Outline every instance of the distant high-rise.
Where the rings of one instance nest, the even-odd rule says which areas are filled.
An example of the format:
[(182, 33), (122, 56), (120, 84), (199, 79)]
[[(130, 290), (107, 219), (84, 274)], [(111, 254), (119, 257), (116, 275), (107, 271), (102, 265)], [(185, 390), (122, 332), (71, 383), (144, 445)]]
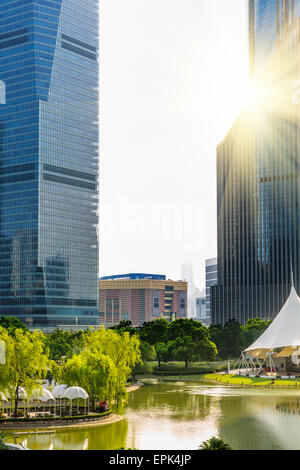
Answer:
[(270, 321), (280, 311), (290, 292), (292, 269), (296, 287), (300, 288), (300, 131), (299, 99), (292, 97), (299, 86), (300, 58), (300, 22), (298, 17), (299, 1), (249, 1), (249, 31), (250, 61), (263, 92), (259, 98), (241, 113), (217, 151), (218, 255), (218, 285), (211, 288), (212, 320), (213, 324), (223, 324), (230, 319), (234, 318), (243, 324), (250, 318), (258, 316)]
[(216, 285), (218, 281), (218, 259), (216, 258), (206, 259), (206, 264), (205, 268), (206, 274), (206, 288), (205, 292), (206, 304), (206, 323), (210, 325), (211, 319), (211, 287)]
[(200, 297), (200, 292), (199, 288), (195, 285), (193, 275), (193, 265), (188, 263), (182, 265), (181, 270), (181, 278), (188, 283), (188, 301), (187, 310), (188, 318), (195, 318), (197, 314), (196, 299)]
[(98, 175), (98, 0), (24, 0), (20, 1), (0, 0), (0, 185), (0, 315), (16, 316), (32, 328), (50, 329), (59, 326), (67, 328), (99, 325), (98, 296), (98, 239), (97, 235)]

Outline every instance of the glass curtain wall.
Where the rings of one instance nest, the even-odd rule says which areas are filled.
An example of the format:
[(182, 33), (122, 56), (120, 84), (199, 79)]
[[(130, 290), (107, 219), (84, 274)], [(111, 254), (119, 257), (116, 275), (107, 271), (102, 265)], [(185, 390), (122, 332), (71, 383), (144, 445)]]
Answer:
[(31, 328), (51, 329), (58, 326), (68, 328), (99, 324), (98, 301), (98, 112), (98, 2), (94, 0), (21, 0), (0, 0), (0, 172), (0, 314), (17, 316)]

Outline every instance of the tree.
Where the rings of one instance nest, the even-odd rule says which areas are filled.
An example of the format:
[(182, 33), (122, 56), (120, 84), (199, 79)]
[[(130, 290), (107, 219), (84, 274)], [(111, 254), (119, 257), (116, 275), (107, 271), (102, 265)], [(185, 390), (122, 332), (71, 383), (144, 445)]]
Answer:
[(185, 362), (185, 369), (188, 369), (188, 363), (197, 360), (197, 356), (196, 349), (197, 346), (190, 336), (186, 336), (182, 337), (177, 337), (172, 343), (172, 350), (171, 348), (173, 358), (176, 360)]
[(7, 389), (14, 405), (14, 415), (17, 417), (20, 388), (23, 387), (29, 396), (35, 388), (41, 387), (42, 379), (47, 373), (50, 365), (49, 357), (49, 351), (45, 344), (45, 336), (39, 331), (29, 332), (22, 329), (15, 329), (13, 337), (7, 334), (7, 331), (0, 327), (0, 340), (4, 341), (6, 349), (6, 364), (0, 365), (0, 384), (2, 389)]
[(135, 381), (136, 375), (139, 374), (144, 374), (150, 372), (150, 367), (148, 363), (148, 361), (152, 361), (155, 357), (156, 354), (154, 346), (151, 345), (144, 341), (140, 341), (141, 362), (137, 363), (133, 369), (132, 371), (132, 375), (133, 381)]
[(200, 322), (196, 321), (192, 319), (178, 319), (170, 324), (169, 331), (169, 339), (174, 340), (179, 337), (184, 337), (189, 336), (196, 340), (206, 338), (210, 338), (210, 334), (208, 329)]
[[(76, 383), (80, 386), (87, 383), (86, 387), (93, 391), (91, 396), (97, 397), (105, 392), (110, 401), (114, 399), (118, 402), (127, 397), (125, 385), (133, 369), (141, 359), (140, 340), (136, 334), (131, 336), (128, 332), (123, 333), (119, 333), (113, 330), (102, 330), (90, 331), (84, 335), (84, 345), (81, 353), (77, 355), (74, 361), (69, 360), (63, 368), (63, 376), (71, 383)], [(80, 366), (80, 372), (76, 372), (76, 366)], [(83, 381), (83, 377), (88, 375), (91, 376)], [(91, 378), (92, 384), (88, 384)]]
[(199, 447), (199, 450), (232, 450), (232, 449), (229, 444), (228, 444), (224, 441), (221, 439), (214, 437), (212, 437), (212, 438), (208, 440), (203, 442)]
[(69, 332), (58, 329), (46, 336), (46, 344), (49, 349), (49, 354), (51, 359), (56, 361), (60, 361), (63, 356), (71, 356), (73, 351), (71, 335)]
[(268, 327), (271, 323), (271, 321), (263, 321), (261, 318), (257, 317), (253, 319), (249, 319), (244, 327), (242, 327), (244, 339), (244, 347), (250, 346), (251, 344), (257, 340)]
[(244, 348), (245, 340), (243, 333), (243, 328), (237, 321), (233, 319), (228, 321), (223, 327), (219, 325), (217, 326), (212, 326), (210, 329), (212, 340), (216, 345), (218, 349), (220, 358), (227, 359), (239, 357), (241, 352)]
[(27, 327), (17, 318), (13, 317), (9, 317), (1, 316), (0, 319), (0, 327), (2, 327), (7, 330), (9, 334), (13, 336), (16, 329), (21, 329), (25, 331), (29, 331)]
[(100, 352), (94, 352), (86, 350), (79, 354), (76, 354), (63, 365), (61, 375), (61, 379), (69, 386), (79, 386), (84, 388), (87, 392), (91, 401), (92, 407), (94, 410), (96, 399), (107, 399), (112, 400), (115, 395), (115, 388), (117, 380), (117, 369), (109, 356)]
[(210, 361), (214, 360), (217, 354), (217, 347), (211, 340), (209, 329), (200, 323), (191, 319), (178, 319), (171, 324), (169, 329), (170, 337), (174, 344), (171, 350), (174, 359), (185, 361), (185, 368), (187, 369), (190, 362), (200, 361), (205, 360)]
[(194, 339), (190, 336), (185, 336), (183, 337), (178, 337), (172, 342), (171, 351), (173, 358), (179, 361), (184, 361), (186, 371), (188, 368), (188, 364), (192, 362), (201, 361), (203, 360), (212, 361), (214, 360), (217, 353), (217, 349), (214, 343), (211, 342), (207, 337), (200, 340)]
[(173, 342), (168, 341), (170, 342), (165, 343), (161, 342), (157, 342), (155, 345), (156, 356), (158, 361), (159, 369), (161, 366), (161, 362), (167, 363), (168, 362), (173, 359), (172, 358), (172, 352)]
[(137, 328), (141, 339), (142, 340), (150, 344), (150, 345), (154, 345), (158, 342), (162, 342), (166, 343), (169, 338), (169, 322), (164, 319), (158, 319), (152, 322), (144, 323), (141, 327)]
[(116, 330), (122, 330), (128, 328), (135, 330), (132, 327), (132, 322), (128, 320), (121, 320), (120, 323), (109, 328), (109, 329)]

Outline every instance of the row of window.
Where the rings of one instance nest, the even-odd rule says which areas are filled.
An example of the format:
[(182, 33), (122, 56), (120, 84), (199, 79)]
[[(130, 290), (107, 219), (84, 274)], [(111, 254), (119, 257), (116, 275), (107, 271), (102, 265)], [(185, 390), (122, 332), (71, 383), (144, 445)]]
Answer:
[(56, 166), (47, 164), (43, 165), (44, 170), (52, 172), (57, 173), (63, 174), (71, 176), (92, 181), (96, 181), (96, 176), (88, 173), (80, 172), (76, 170), (73, 170), (66, 168)]
[(43, 179), (48, 181), (70, 185), (81, 188), (94, 191), (97, 189), (97, 185), (80, 181), (53, 175), (48, 173), (43, 173)]

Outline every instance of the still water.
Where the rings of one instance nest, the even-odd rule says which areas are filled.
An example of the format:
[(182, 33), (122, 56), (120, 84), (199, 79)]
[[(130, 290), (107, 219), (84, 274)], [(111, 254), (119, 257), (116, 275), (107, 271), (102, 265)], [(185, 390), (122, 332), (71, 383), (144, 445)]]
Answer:
[(129, 394), (129, 402), (124, 412), (124, 420), (104, 426), (58, 431), (54, 434), (36, 435), (19, 437), (17, 441), (26, 445), (31, 449), (57, 450), (61, 449), (92, 450), (111, 450), (123, 447), (127, 448), (159, 450), (196, 450), (201, 443), (213, 436), (218, 436), (230, 444), (234, 450), (277, 450), (281, 449), (300, 450), (300, 415), (286, 414), (276, 410), (276, 404), (282, 401), (294, 401), (300, 399), (300, 392), (292, 390), (272, 389), (246, 389), (217, 385), (208, 385), (199, 381), (187, 382), (161, 382), (149, 379), (142, 388)]

